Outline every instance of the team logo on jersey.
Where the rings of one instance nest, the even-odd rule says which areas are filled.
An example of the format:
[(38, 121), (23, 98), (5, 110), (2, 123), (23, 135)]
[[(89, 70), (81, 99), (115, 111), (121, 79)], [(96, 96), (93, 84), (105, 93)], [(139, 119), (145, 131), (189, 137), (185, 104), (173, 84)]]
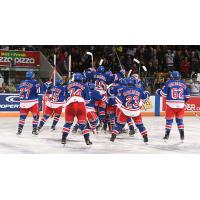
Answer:
[(12, 103), (18, 103), (19, 101), (19, 97), (17, 96), (9, 96), (5, 98), (6, 101)]

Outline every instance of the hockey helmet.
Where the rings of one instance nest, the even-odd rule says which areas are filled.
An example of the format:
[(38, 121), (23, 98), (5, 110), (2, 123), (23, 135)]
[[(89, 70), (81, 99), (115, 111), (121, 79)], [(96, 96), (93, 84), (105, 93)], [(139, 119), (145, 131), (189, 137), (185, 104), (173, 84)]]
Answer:
[(181, 74), (177, 71), (173, 71), (171, 74), (171, 78), (175, 80), (179, 80), (181, 78)]
[(101, 65), (97, 68), (97, 72), (102, 73), (106, 72), (105, 71), (105, 67)]
[(91, 90), (94, 90), (95, 88), (95, 84), (90, 82), (89, 81), (88, 86)]
[(80, 73), (75, 73), (74, 76), (74, 81), (77, 82), (83, 82), (83, 75)]
[(35, 73), (33, 71), (30, 71), (26, 72), (26, 78), (29, 79), (33, 79), (35, 77)]
[(64, 80), (62, 79), (57, 79), (56, 81), (56, 85), (60, 85), (64, 84)]

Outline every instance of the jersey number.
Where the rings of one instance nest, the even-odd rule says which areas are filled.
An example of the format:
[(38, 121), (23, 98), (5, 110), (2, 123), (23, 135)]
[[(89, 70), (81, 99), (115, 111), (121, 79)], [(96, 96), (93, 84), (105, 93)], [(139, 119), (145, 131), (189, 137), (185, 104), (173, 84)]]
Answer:
[(28, 99), (30, 93), (30, 89), (28, 88), (21, 88), (20, 91), (20, 99)]
[(74, 90), (76, 89), (71, 89), (70, 93), (70, 97), (77, 96), (81, 97), (82, 90), (80, 89)]
[[(126, 107), (129, 108), (131, 107), (132, 109), (132, 104), (134, 107), (138, 107), (139, 105), (139, 100), (138, 96), (133, 97), (131, 96), (127, 96), (126, 99)], [(134, 102), (133, 104), (131, 103)]]
[(105, 90), (106, 89), (106, 85), (104, 81), (100, 81), (96, 80), (95, 83), (95, 87), (98, 87), (96, 88)]
[(171, 91), (171, 97), (174, 99), (183, 99), (184, 97), (183, 92), (184, 94), (184, 89), (182, 88), (172, 88)]
[(55, 90), (52, 94), (51, 99), (53, 102), (57, 102), (59, 99), (60, 92), (55, 92)]

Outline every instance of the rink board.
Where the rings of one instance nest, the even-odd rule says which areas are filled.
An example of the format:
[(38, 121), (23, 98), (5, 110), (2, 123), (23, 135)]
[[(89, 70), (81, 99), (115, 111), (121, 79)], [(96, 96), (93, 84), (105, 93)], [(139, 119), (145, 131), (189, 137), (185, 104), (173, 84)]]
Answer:
[[(19, 117), (19, 95), (17, 94), (0, 94), (0, 117)], [(165, 111), (165, 102), (164, 98), (157, 96), (151, 96), (149, 100), (147, 102), (143, 102), (141, 110), (143, 116), (163, 116)], [(188, 116), (193, 116), (194, 114), (193, 110), (198, 114), (200, 115), (200, 97), (191, 97), (191, 99), (189, 100), (185, 109), (185, 115)], [(42, 115), (42, 103), (43, 95), (39, 95), (39, 99), (40, 115)], [(64, 108), (62, 116), (64, 117)]]

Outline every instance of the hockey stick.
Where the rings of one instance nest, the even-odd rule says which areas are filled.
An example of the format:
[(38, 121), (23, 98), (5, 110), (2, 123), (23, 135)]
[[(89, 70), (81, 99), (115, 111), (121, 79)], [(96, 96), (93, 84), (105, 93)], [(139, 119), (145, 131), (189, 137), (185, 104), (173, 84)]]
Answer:
[(115, 47), (114, 46), (114, 51), (118, 60), (119, 64), (121, 69), (124, 69), (122, 65), (118, 55)]
[(91, 56), (92, 64), (92, 68), (94, 68), (94, 62), (93, 53), (89, 52), (86, 52), (86, 54)]
[(71, 76), (71, 55), (69, 55), (69, 59), (68, 68), (68, 80), (70, 80)]
[(54, 54), (54, 69), (53, 80), (53, 84), (55, 87), (56, 77), (56, 54)]
[(134, 62), (138, 64), (138, 73), (140, 77), (140, 69), (141, 71), (140, 67), (141, 69), (140, 62), (138, 59), (134, 58), (133, 61)]
[[(54, 79), (53, 82), (53, 84), (55, 84), (56, 70), (56, 56), (54, 53), (54, 64), (52, 72), (50, 77), (49, 78), (49, 82), (53, 81), (51, 80)], [(44, 114), (46, 98), (48, 98), (47, 94), (47, 90), (46, 89), (44, 96), (43, 97), (43, 101), (42, 106), (43, 104), (42, 108), (43, 106), (43, 114)], [(54, 115), (50, 116), (53, 117), (53, 116)]]
[[(140, 74), (140, 61), (138, 59), (134, 58), (133, 61), (134, 62), (138, 64), (139, 67), (139, 71), (138, 69), (139, 72), (139, 76)], [(131, 77), (130, 76), (132, 72), (132, 69), (130, 69), (128, 73), (127, 77)]]
[(102, 58), (99, 63), (99, 67), (100, 66), (103, 64), (104, 60)]

